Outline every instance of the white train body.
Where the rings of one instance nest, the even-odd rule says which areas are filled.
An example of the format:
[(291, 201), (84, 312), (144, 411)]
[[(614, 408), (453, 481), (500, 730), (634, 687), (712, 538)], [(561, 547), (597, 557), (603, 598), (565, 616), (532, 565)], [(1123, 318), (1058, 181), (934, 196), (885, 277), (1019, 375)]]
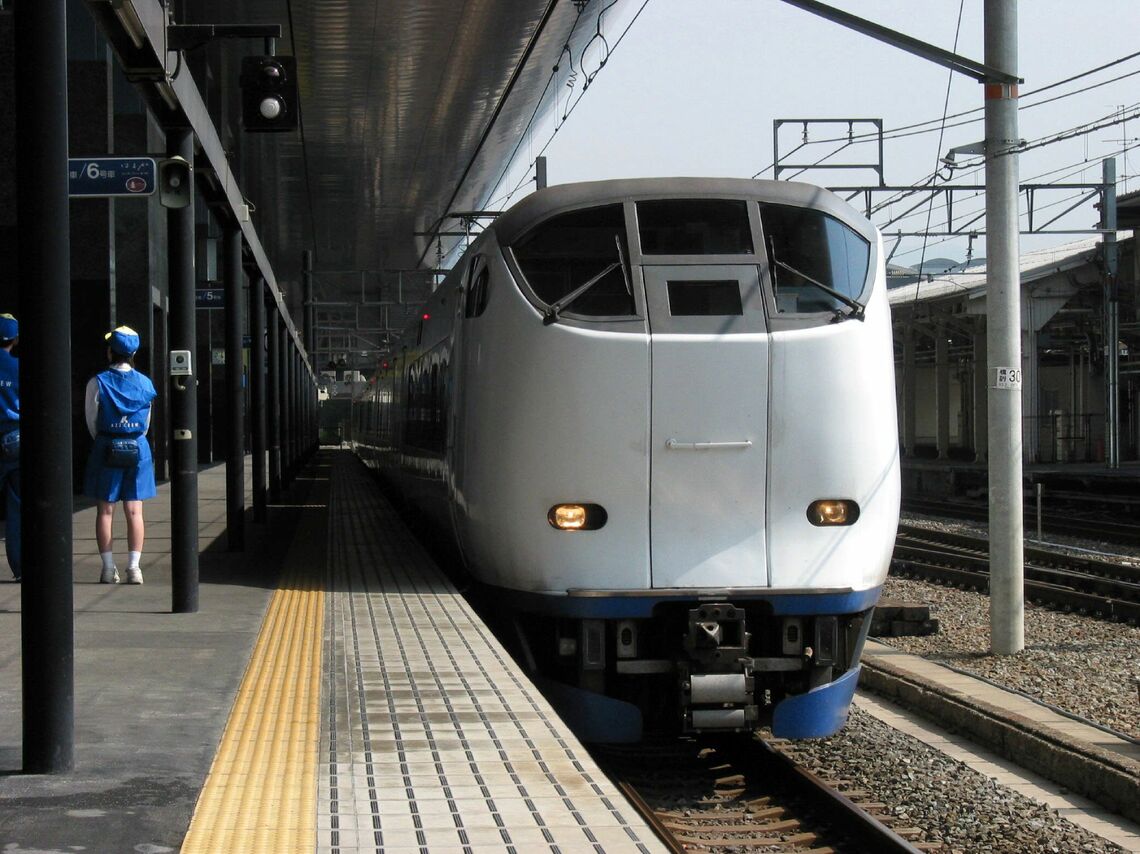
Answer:
[[(472, 576), (491, 589), (516, 620), (523, 659), (555, 682), (564, 708), (586, 708), (582, 730), (603, 719), (606, 737), (635, 737), (643, 713), (659, 724), (663, 715), (689, 729), (772, 727), (778, 736), (826, 735), (843, 725), (869, 617), (887, 572), (898, 517), (899, 481), (891, 336), (880, 238), (868, 221), (828, 192), (801, 184), (719, 179), (647, 179), (559, 186), (530, 195), (486, 229), (431, 299), (377, 379), (374, 397), (358, 405), (354, 434), (359, 452), (455, 542)], [(563, 505), (571, 527), (556, 528)], [(609, 269), (578, 297), (573, 293)]]

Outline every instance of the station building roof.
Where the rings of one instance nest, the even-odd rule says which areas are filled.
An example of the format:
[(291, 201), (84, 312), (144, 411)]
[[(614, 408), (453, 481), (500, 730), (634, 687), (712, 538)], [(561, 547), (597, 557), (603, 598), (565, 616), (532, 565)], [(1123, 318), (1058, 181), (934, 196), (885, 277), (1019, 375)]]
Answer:
[[(889, 302), (893, 306), (958, 298), (976, 298), (984, 295), (988, 287), (987, 266), (984, 259), (975, 264), (965, 265), (961, 271), (924, 278), (917, 282), (893, 288), (889, 292)], [(1020, 253), (1020, 279), (1022, 284), (1029, 284), (1056, 274), (1080, 268), (1095, 260), (1102, 242), (1101, 238), (1093, 237), (1066, 244)]]

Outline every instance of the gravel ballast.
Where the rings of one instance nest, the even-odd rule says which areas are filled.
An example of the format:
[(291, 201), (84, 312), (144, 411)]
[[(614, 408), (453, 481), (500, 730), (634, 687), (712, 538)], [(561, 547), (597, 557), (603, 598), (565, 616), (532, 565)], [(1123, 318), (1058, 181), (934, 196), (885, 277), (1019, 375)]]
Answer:
[[(928, 604), (941, 629), (936, 635), (880, 639), (898, 649), (933, 660), (980, 677), (1127, 736), (1140, 739), (1140, 628), (1025, 604), (1025, 649), (1010, 657), (989, 654), (989, 598), (985, 594), (891, 576), (884, 590), (884, 598)], [(886, 804), (902, 823), (925, 830), (924, 842), (942, 844), (947, 852), (993, 852), (1113, 852), (1125, 850), (1071, 823), (1047, 807), (1021, 795), (854, 707), (844, 730), (832, 738), (795, 744), (797, 758), (822, 776), (848, 781)], [(1140, 563), (1140, 551), (1094, 543), (1065, 541), (1071, 548), (1101, 550), (1117, 554), (1122, 563)], [(907, 519), (912, 522), (942, 529), (979, 531), (961, 522)]]

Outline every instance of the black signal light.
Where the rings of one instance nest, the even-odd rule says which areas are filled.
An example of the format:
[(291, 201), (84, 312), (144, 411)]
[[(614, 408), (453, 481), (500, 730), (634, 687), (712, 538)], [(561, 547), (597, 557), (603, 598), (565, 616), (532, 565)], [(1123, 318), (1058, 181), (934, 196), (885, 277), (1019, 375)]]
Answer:
[(295, 56), (248, 56), (243, 58), (240, 80), (242, 91), (242, 125), (247, 132), (280, 132), (294, 130), (298, 123), (298, 93)]

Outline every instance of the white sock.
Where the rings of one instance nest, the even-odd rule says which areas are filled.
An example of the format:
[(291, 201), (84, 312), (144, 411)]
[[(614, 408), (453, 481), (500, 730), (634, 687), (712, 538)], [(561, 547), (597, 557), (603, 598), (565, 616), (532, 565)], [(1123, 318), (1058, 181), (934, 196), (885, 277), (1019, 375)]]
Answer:
[(111, 569), (115, 568), (115, 564), (113, 554), (113, 552), (110, 551), (106, 552), (101, 552), (100, 556), (102, 560), (103, 569)]
[(131, 568), (138, 569), (141, 556), (141, 551), (129, 551), (129, 559), (128, 568)]

